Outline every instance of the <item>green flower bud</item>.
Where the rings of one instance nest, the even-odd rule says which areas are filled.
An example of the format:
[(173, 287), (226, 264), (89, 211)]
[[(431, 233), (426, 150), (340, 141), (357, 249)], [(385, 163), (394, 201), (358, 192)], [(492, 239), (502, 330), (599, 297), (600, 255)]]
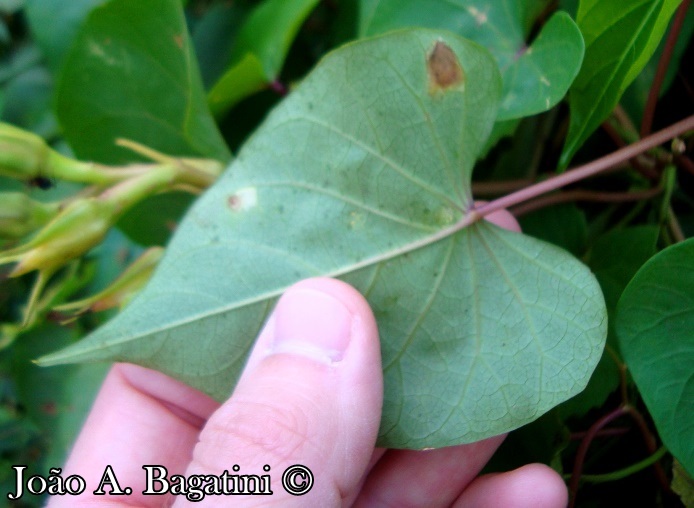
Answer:
[(52, 272), (70, 260), (80, 256), (85, 253), (101, 241), (115, 221), (116, 217), (112, 205), (97, 198), (88, 198), (73, 201), (51, 221), (29, 242), (19, 247), (7, 251), (0, 258), (0, 263), (15, 261), (20, 261), (10, 273), (12, 277), (18, 276), (34, 270), (41, 270), (47, 272)]
[(50, 274), (70, 260), (79, 257), (101, 242), (109, 229), (126, 210), (146, 198), (170, 187), (175, 180), (178, 168), (161, 165), (150, 167), (148, 172), (129, 179), (104, 191), (100, 196), (78, 199), (71, 202), (52, 220), (28, 242), (16, 248), (5, 251), (0, 257), (0, 264), (19, 261), (9, 276), (18, 276), (37, 269)]
[(54, 307), (53, 310), (61, 312), (70, 311), (80, 314), (89, 310), (97, 312), (109, 309), (118, 306), (123, 307), (137, 294), (150, 278), (164, 252), (163, 247), (151, 247), (142, 254), (119, 276), (106, 288), (100, 292), (88, 298)]
[(45, 175), (46, 167), (50, 149), (42, 138), (32, 133), (5, 123), (0, 123), (0, 175), (6, 176), (24, 181)]
[(161, 164), (151, 166), (148, 171), (124, 181), (104, 191), (99, 197), (99, 199), (110, 206), (119, 213), (121, 213), (143, 200), (160, 192), (170, 189), (176, 182), (178, 171), (176, 167)]
[(47, 223), (58, 211), (58, 205), (39, 202), (31, 199), (23, 193), (9, 192), (7, 193), (0, 193), (0, 238), (7, 238), (14, 239), (21, 238), (35, 231)]

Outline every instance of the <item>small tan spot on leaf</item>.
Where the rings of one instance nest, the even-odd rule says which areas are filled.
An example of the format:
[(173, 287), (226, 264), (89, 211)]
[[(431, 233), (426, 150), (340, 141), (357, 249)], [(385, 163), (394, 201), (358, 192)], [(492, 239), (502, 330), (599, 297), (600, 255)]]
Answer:
[(430, 82), (430, 91), (434, 92), (438, 90), (443, 90), (464, 84), (465, 79), (465, 75), (456, 55), (448, 45), (441, 41), (437, 41), (434, 47), (427, 57), (427, 66)]
[(227, 197), (227, 205), (231, 211), (238, 212), (245, 211), (257, 205), (257, 190), (253, 187), (248, 187), (246, 188), (240, 189), (234, 194)]
[(177, 46), (181, 49), (183, 49), (183, 37), (180, 35), (175, 35), (174, 37), (174, 41)]

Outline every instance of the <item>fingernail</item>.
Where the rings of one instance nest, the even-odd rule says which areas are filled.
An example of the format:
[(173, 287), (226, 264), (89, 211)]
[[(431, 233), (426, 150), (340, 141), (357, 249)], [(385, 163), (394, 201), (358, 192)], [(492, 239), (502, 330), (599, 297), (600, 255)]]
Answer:
[(326, 293), (306, 288), (298, 288), (289, 291), (281, 298), (275, 311), (274, 337), (272, 353), (288, 353), (311, 357), (327, 363), (339, 362), (349, 344), (352, 331), (352, 314), (341, 302)]

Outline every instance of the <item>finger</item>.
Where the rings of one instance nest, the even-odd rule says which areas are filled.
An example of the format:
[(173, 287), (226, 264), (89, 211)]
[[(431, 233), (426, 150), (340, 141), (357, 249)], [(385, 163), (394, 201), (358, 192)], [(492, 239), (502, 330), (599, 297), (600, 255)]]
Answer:
[[(76, 507), (108, 502), (118, 505), (161, 506), (165, 499), (161, 496), (143, 496), (146, 478), (142, 466), (148, 464), (164, 465), (173, 474), (182, 474), (191, 460), (192, 452), (203, 424), (219, 404), (205, 395), (158, 372), (132, 365), (116, 364), (107, 376), (62, 474), (64, 478), (73, 474), (83, 477), (87, 488), (82, 496), (56, 496), (50, 499), (50, 507), (68, 506)], [(107, 466), (111, 466), (117, 488), (122, 490), (131, 489), (131, 496), (93, 495), (107, 471)], [(104, 484), (103, 492), (110, 493), (110, 488)]]
[(567, 505), (568, 495), (566, 486), (560, 475), (547, 466), (540, 464), (530, 464), (509, 472), (481, 476), (471, 483), (468, 489), (464, 491), (455, 503), (454, 507), (494, 508), (500, 506), (512, 508), (562, 508)]
[[(375, 446), (382, 404), (382, 380), (380, 352), (376, 324), (370, 309), (363, 297), (347, 284), (329, 279), (311, 279), (291, 287), (281, 299), (258, 340), (248, 364), (231, 398), (212, 415), (201, 435), (191, 465), (186, 474), (220, 474), (234, 464), (239, 466), (239, 474), (270, 475), (273, 495), (257, 501), (285, 506), (336, 506), (354, 497)], [(282, 487), (281, 478), (286, 468), (296, 464), (308, 467), (315, 476), (311, 492), (301, 497), (290, 496)], [(204, 500), (213, 504), (220, 499), (209, 498)]]
[(382, 507), (425, 507), (448, 506), (454, 501), (485, 465), (506, 436), (496, 436), (476, 443), (423, 451), (399, 450), (388, 451), (373, 469), (358, 499), (357, 506)]

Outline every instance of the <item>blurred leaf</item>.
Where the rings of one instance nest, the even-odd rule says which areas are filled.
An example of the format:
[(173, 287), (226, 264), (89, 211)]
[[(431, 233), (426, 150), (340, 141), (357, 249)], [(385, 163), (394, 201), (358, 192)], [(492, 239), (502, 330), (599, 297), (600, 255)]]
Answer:
[(0, 13), (7, 15), (11, 15), (22, 8), (25, 0), (0, 0)]
[(694, 386), (692, 372), (694, 361), (694, 257), (694, 238), (664, 249), (644, 265), (628, 285), (618, 303), (615, 327), (623, 356), (664, 443), (691, 476), (694, 471)]
[(66, 137), (78, 157), (106, 163), (120, 163), (132, 161), (136, 157), (131, 152), (114, 145), (115, 137), (129, 138), (168, 154), (201, 156), (225, 160), (229, 157), (228, 150), (207, 108), (202, 87), (180, 3), (166, 0), (110, 0), (90, 13), (66, 59), (57, 92), (57, 112)]
[(575, 18), (576, 13), (578, 9), (579, 0), (559, 0), (559, 8), (565, 11)]
[(657, 252), (656, 245), (660, 229), (656, 226), (636, 226), (613, 231), (602, 235), (596, 239), (591, 251), (588, 263), (601, 285), (608, 309), (616, 309), (617, 303), (627, 285), (640, 268)]
[(525, 40), (534, 21), (528, 13), (537, 13), (539, 1), (498, 0), (481, 5), (477, 0), (361, 0), (362, 11), (360, 27), (361, 36), (377, 34), (398, 28), (420, 26), (437, 29), (446, 29), (473, 40), (490, 50), (497, 60), (503, 78), (503, 97), (498, 119), (507, 120), (527, 116), (548, 110), (562, 99), (580, 69), (584, 48), (581, 32), (567, 13), (557, 12), (544, 26), (529, 48)]
[[(598, 280), (605, 298), (608, 314), (608, 331), (607, 344), (619, 355), (619, 348), (614, 329), (617, 303), (628, 283), (636, 273), (656, 252), (656, 244), (660, 229), (655, 226), (636, 226), (613, 231), (600, 236), (595, 241), (588, 258), (588, 264)], [(559, 413), (564, 417), (583, 415), (591, 409), (602, 405), (619, 384), (619, 371), (616, 361), (605, 350), (585, 390), (559, 407)]]
[(567, 167), (572, 157), (585, 141), (609, 114), (618, 102), (627, 87), (641, 71), (659, 44), (671, 16), (681, 0), (581, 0), (577, 16), (577, 22), (585, 40), (586, 50), (584, 62), (579, 74), (572, 86), (569, 96), (571, 117), (568, 135), (559, 163), (561, 167)]
[(218, 116), (230, 109), (236, 102), (253, 93), (260, 90), (278, 78), (288, 51), (301, 25), (319, 2), (319, 0), (265, 0), (251, 13), (241, 29), (233, 47), (230, 67), (209, 92), (208, 100), (213, 113)]
[(63, 366), (47, 369), (33, 365), (32, 360), (56, 347), (66, 346), (74, 341), (77, 335), (75, 331), (53, 325), (48, 325), (23, 335), (15, 344), (14, 351), (13, 373), (20, 399), (30, 418), (40, 428), (48, 446), (48, 451), (43, 461), (52, 467), (62, 465), (73, 442), (80, 430), (108, 367), (104, 364), (84, 364)]
[(268, 80), (263, 72), (262, 63), (256, 55), (248, 53), (227, 70), (221, 78), (215, 83), (208, 96), (210, 108), (214, 115), (221, 116), (239, 101), (265, 88), (268, 84)]
[(247, 8), (238, 2), (230, 3), (213, 4), (195, 24), (192, 33), (192, 38), (204, 86), (208, 90), (224, 72), (231, 58), (231, 51), (240, 26), (246, 14)]
[[(656, 72), (659, 61), (667, 38), (663, 37), (656, 51), (642, 71), (625, 91), (620, 102), (629, 114), (630, 118), (638, 125), (641, 123), (644, 109)], [(688, 9), (683, 25), (673, 51), (669, 66), (663, 81), (660, 91), (661, 98), (667, 92), (681, 67), (686, 72), (685, 68), (681, 61), (694, 33), (694, 9)]]
[(519, 222), (524, 233), (549, 242), (567, 250), (579, 258), (585, 253), (587, 237), (587, 221), (584, 213), (572, 203), (557, 205), (534, 211), (520, 217)]
[(585, 389), (580, 393), (558, 406), (557, 413), (562, 419), (566, 419), (570, 417), (582, 416), (592, 409), (602, 406), (606, 401), (609, 395), (615, 391), (619, 385), (620, 377), (619, 370), (614, 358), (612, 358), (606, 349), (603, 353)]
[(12, 38), (6, 23), (4, 19), (0, 18), (0, 45), (6, 45), (11, 44)]
[(243, 366), (248, 351), (277, 297), (292, 283), (312, 275), (340, 276), (367, 295), (379, 323), (385, 376), (385, 392), (380, 445), (417, 448), (475, 441), (523, 425), (583, 389), (602, 351), (606, 330), (604, 303), (597, 283), (586, 267), (561, 249), (483, 221), (466, 228), (471, 169), (494, 123), (501, 87), (496, 63), (484, 49), (452, 34), (416, 29), (349, 44), (326, 57), (254, 135), (222, 178), (194, 205), (176, 233), (151, 283), (122, 313), (83, 342), (43, 359), (44, 363), (112, 359), (132, 361), (162, 370), (221, 399), (228, 395)]
[(28, 44), (20, 47), (14, 48), (9, 58), (0, 61), (0, 83), (4, 84), (7, 81), (9, 81), (32, 68), (40, 67), (42, 56), (40, 51), (36, 45), (32, 44)]
[(496, 472), (506, 472), (533, 463), (541, 463), (549, 465), (554, 461), (558, 454), (566, 445), (568, 438), (568, 430), (555, 411), (550, 411), (537, 420), (510, 433), (485, 467), (481, 474)]
[(77, 33), (88, 14), (99, 5), (104, 4), (107, 0), (25, 0), (26, 4), (25, 11), (35, 39), (41, 48), (49, 64), (55, 72), (59, 69), (68, 50), (76, 38)]
[(2, 120), (31, 131), (42, 136), (53, 136), (57, 130), (55, 119), (50, 108), (53, 90), (53, 84), (50, 74), (42, 67), (33, 67), (14, 78), (5, 86), (5, 103), (1, 116)]
[(141, 246), (134, 243), (122, 233), (116, 229), (112, 229), (103, 242), (89, 253), (89, 259), (93, 261), (95, 265), (93, 276), (86, 290), (89, 294), (94, 294), (104, 289), (108, 286), (129, 266), (130, 262), (137, 258), (144, 250)]
[(195, 198), (190, 193), (172, 192), (151, 197), (139, 205), (124, 214), (118, 224), (119, 229), (127, 234), (129, 238), (143, 246), (153, 246), (157, 245), (164, 246), (168, 241), (183, 215)]

